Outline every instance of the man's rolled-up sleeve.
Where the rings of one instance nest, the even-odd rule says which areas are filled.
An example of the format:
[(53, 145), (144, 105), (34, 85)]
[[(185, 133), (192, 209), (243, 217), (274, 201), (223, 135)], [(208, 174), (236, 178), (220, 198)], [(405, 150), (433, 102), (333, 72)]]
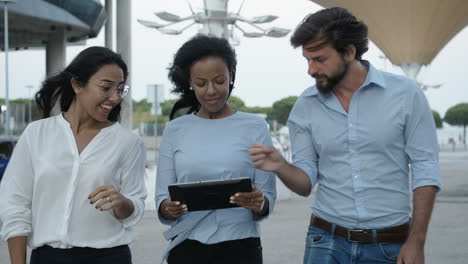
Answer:
[(318, 156), (314, 147), (310, 133), (304, 126), (290, 117), (288, 121), (288, 125), (290, 137), (291, 145), (292, 159), (294, 166), (295, 166), (303, 171), (309, 176), (311, 184), (311, 190), (317, 182), (318, 176)]
[(407, 115), (405, 131), (405, 136), (406, 144), (405, 151), (409, 158), (409, 162), (411, 166), (412, 178), (411, 184), (413, 190), (422, 186), (436, 186), (439, 191), (441, 187), (440, 178), (440, 171), (438, 157), (438, 145), (434, 118), (426, 98), (420, 88), (414, 82), (414, 92), (408, 97), (407, 110)]

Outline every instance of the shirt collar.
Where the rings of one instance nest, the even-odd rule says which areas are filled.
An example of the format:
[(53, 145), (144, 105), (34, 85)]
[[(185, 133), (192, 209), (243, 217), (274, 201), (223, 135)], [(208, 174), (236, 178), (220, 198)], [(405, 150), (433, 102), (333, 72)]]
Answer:
[[(361, 88), (373, 84), (377, 85), (379, 87), (384, 88), (386, 87), (386, 83), (382, 73), (366, 60), (361, 60), (361, 62), (367, 69), (368, 67), (368, 72), (365, 80)], [(323, 97), (327, 97), (319, 93), (318, 89), (317, 89), (316, 85), (313, 85), (308, 88), (304, 91), (302, 95), (305, 96), (315, 96), (319, 95)]]
[(365, 60), (361, 60), (361, 63), (368, 68), (368, 72), (365, 80), (362, 86), (360, 88), (365, 87), (371, 84), (374, 84), (382, 88), (386, 88), (386, 83), (383, 75), (381, 71), (377, 70), (374, 66), (367, 61)]

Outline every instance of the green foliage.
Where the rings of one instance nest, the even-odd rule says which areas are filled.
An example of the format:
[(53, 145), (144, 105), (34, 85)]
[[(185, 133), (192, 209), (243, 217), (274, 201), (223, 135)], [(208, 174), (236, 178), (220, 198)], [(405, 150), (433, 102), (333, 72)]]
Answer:
[(157, 118), (157, 122), (158, 124), (163, 123), (163, 124), (168, 122), (169, 121), (169, 117), (164, 115), (158, 115)]
[(228, 103), (233, 109), (241, 111), (245, 111), (243, 109), (245, 108), (245, 104), (243, 100), (235, 96), (231, 95), (228, 100)]
[(440, 115), (437, 111), (433, 110), (432, 111), (432, 112), (434, 119), (436, 127), (437, 128), (442, 128), (443, 126), (443, 122), (441, 121), (443, 121)]
[(147, 99), (143, 99), (139, 101), (132, 100), (133, 113), (132, 114), (132, 125), (134, 128), (139, 126), (140, 123), (153, 122), (155, 117), (151, 113), (152, 103), (148, 102)]
[(289, 116), (291, 110), (293, 106), (297, 99), (297, 96), (290, 96), (277, 101), (273, 104), (271, 112), (269, 116), (267, 117), (268, 119), (277, 120), (279, 124), (285, 125)]
[(452, 125), (457, 126), (464, 126), (468, 125), (468, 103), (462, 103), (454, 106), (448, 109), (445, 115), (444, 120), (446, 122)]
[(150, 113), (152, 112), (133, 112), (132, 120), (133, 122), (133, 126), (134, 128), (139, 126), (140, 123), (153, 122), (154, 122), (155, 116)]
[(448, 109), (445, 115), (444, 120), (446, 122), (450, 124), (450, 125), (459, 126), (463, 126), (464, 130), (463, 135), (464, 133), (463, 141), (466, 148), (466, 128), (468, 124), (468, 103), (462, 103), (454, 106)]
[(175, 103), (178, 99), (170, 99), (172, 100), (167, 100), (161, 103), (160, 102), (161, 111), (162, 115), (166, 116), (170, 116), (169, 115)]
[(266, 114), (268, 115), (271, 111), (271, 107), (260, 107), (256, 106), (254, 107), (250, 107), (246, 106), (243, 100), (235, 96), (231, 95), (228, 101), (229, 104), (233, 109), (249, 113), (262, 114)]
[(260, 107), (256, 106), (258, 107), (246, 107), (242, 110), (245, 112), (252, 113), (260, 114), (259, 113), (268, 115), (271, 114), (272, 108), (273, 107)]
[(8, 103), (13, 104), (22, 104), (27, 105), (29, 102), (30, 101), (34, 102), (34, 100), (28, 99), (24, 99), (20, 98), (20, 99), (9, 100), (11, 101)]
[(141, 99), (143, 100), (139, 101), (132, 100), (133, 104), (133, 112), (151, 112), (152, 104), (153, 103), (148, 102), (147, 99)]

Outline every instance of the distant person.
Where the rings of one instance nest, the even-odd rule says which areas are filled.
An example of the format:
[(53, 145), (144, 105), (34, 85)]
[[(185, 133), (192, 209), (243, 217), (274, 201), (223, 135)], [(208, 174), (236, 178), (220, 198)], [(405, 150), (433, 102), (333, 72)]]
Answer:
[[(40, 90), (36, 95), (36, 102), (45, 118), (29, 124), (18, 141), (0, 186), (0, 208), (1, 236), (8, 242), (11, 264), (26, 264), (26, 242), (32, 249), (30, 264), (92, 263), (97, 264), (132, 264), (128, 245), (136, 239), (131, 229), (143, 216), (146, 191), (144, 180), (146, 155), (144, 146), (140, 138), (118, 123), (122, 99), (129, 92), (126, 83), (128, 74), (127, 66), (120, 56), (107, 48), (99, 47), (90, 47), (78, 54), (66, 69), (44, 81)], [(56, 102), (60, 105), (61, 113), (50, 116)]]
[(451, 137), (448, 139), (448, 142), (451, 146), (452, 144), (452, 151), (455, 151), (456, 143), (455, 139)]
[[(355, 18), (347, 9), (335, 7), (322, 10), (307, 16), (296, 29), (291, 38), (292, 47), (302, 47), (302, 54), (308, 63), (308, 73), (317, 83), (304, 91), (295, 104), (288, 119), (290, 132), (293, 164), (289, 164), (274, 148), (258, 144), (253, 146), (250, 152), (257, 168), (275, 172), (292, 191), (307, 197), (316, 184), (317, 190), (308, 231), (304, 259), (304, 264), (353, 263), (363, 264), (388, 263), (424, 263), (424, 247), (427, 231), (436, 193), (440, 187), (437, 138), (433, 116), (423, 93), (414, 80), (377, 70), (361, 57), (368, 49), (367, 25)], [(411, 216), (410, 191), (413, 190), (413, 210)]]
[[(184, 43), (175, 55), (174, 60), (169, 69), (169, 78), (175, 86), (173, 92), (181, 95), (170, 113), (171, 121), (166, 126), (161, 144), (157, 171), (156, 188), (156, 205), (159, 218), (162, 223), (172, 225), (165, 235), (165, 239), (172, 240), (165, 254), (169, 264), (187, 263), (262, 264), (262, 252), (259, 222), (272, 212), (276, 196), (275, 177), (272, 172), (264, 172), (253, 167), (248, 150), (253, 143), (259, 143), (271, 146), (272, 142), (265, 120), (254, 115), (234, 110), (227, 102), (234, 86), (236, 67), (236, 55), (226, 39), (198, 35)], [(188, 211), (187, 205), (177, 201), (172, 201), (168, 192), (168, 184), (230, 179), (242, 177), (250, 177), (254, 186), (252, 192), (239, 193), (231, 197), (231, 202), (242, 207), (203, 211)], [(182, 111), (188, 113), (174, 119), (175, 113)]]

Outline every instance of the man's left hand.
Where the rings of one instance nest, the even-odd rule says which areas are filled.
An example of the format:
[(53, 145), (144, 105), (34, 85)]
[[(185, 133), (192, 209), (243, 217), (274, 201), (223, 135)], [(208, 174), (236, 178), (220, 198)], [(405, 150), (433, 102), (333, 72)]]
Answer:
[(410, 235), (408, 239), (404, 244), (400, 250), (397, 261), (397, 264), (423, 264), (425, 263), (424, 258), (424, 240), (418, 239), (415, 238)]

